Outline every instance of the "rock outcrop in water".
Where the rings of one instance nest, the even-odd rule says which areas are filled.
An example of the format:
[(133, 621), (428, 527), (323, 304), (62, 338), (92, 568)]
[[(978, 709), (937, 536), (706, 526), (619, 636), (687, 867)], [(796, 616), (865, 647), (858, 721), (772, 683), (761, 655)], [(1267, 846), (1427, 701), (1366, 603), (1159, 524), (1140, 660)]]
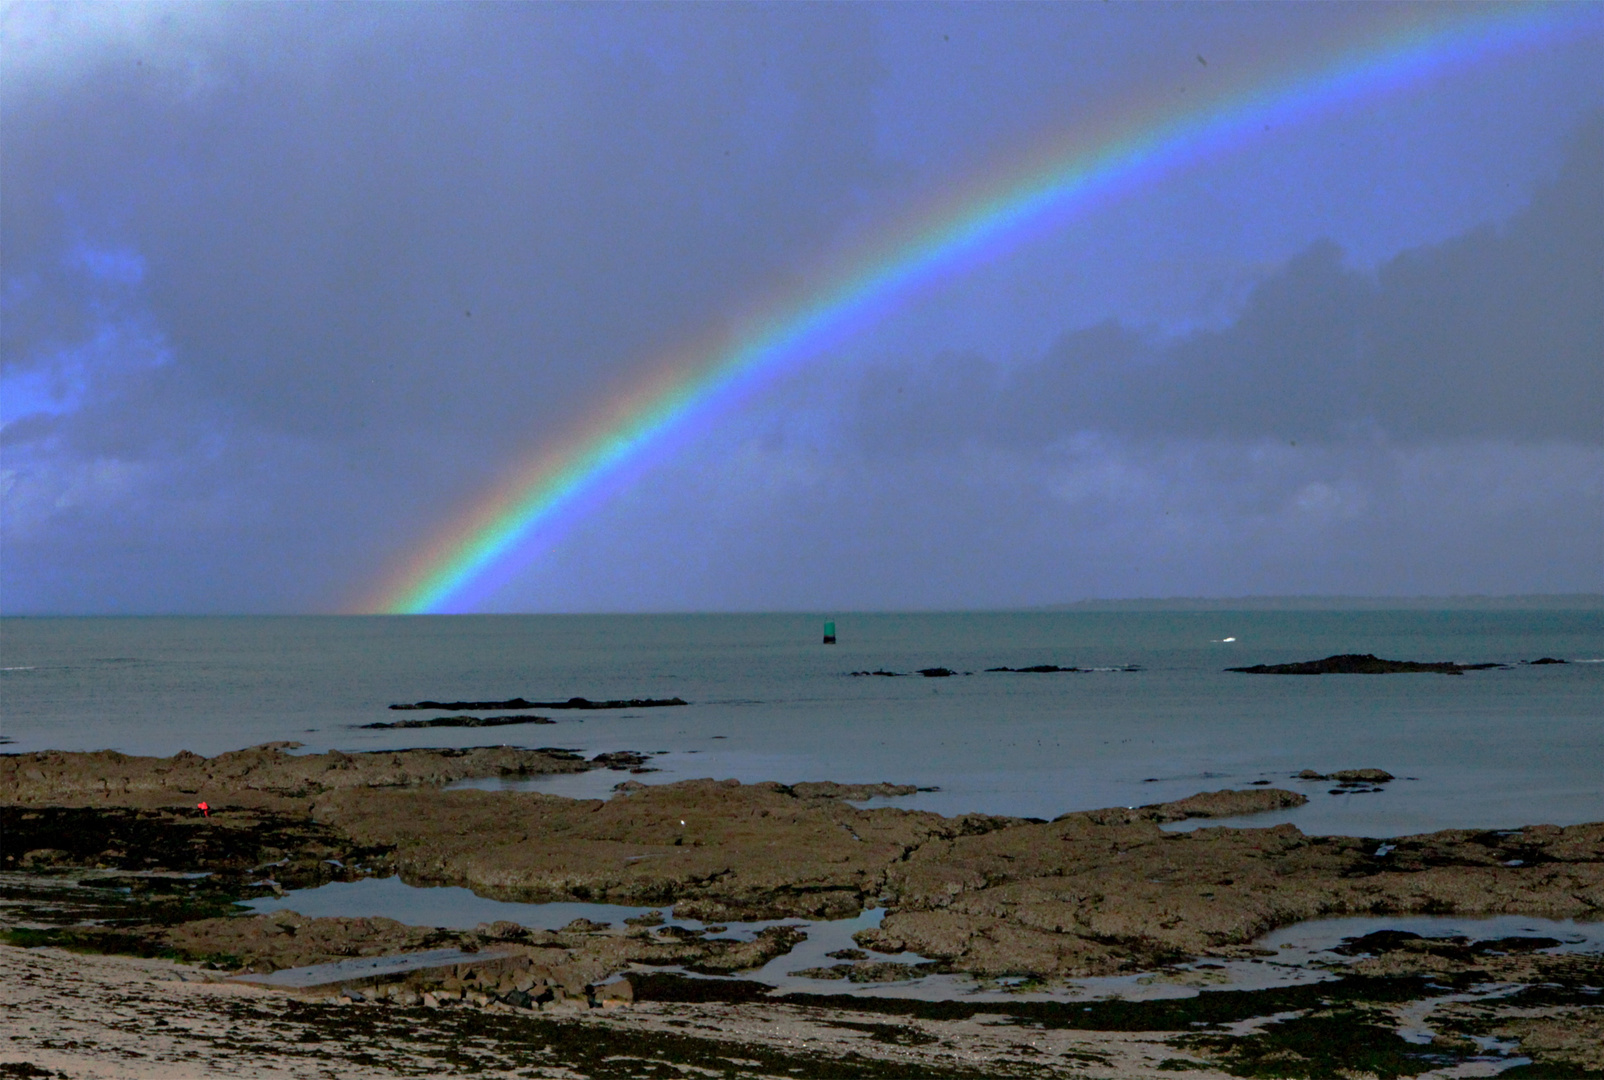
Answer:
[(1138, 808), (1135, 812), (1146, 820), (1157, 822), (1170, 822), (1196, 818), (1217, 818), (1242, 816), (1301, 806), (1308, 802), (1307, 796), (1277, 788), (1256, 788), (1251, 790), (1229, 789), (1200, 793), (1180, 800)]
[(1323, 774), (1311, 769), (1305, 769), (1296, 774), (1295, 778), (1303, 780), (1326, 781), (1335, 781), (1345, 784), (1375, 784), (1391, 782), (1396, 778), (1386, 770), (1374, 768), (1338, 770), (1329, 774)]
[(377, 722), (361, 725), (360, 728), (382, 730), (438, 728), (445, 727), (469, 728), (509, 726), (528, 724), (555, 724), (550, 718), (534, 715), (517, 715), (497, 717), (479, 717), (463, 715), (433, 718), (424, 720), (407, 720), (391, 722)]
[(1051, 664), (1043, 664), (1017, 668), (1003, 666), (984, 669), (989, 673), (1076, 673), (1082, 670), (1077, 667), (1063, 667)]
[(1450, 662), (1422, 662), (1387, 660), (1368, 654), (1339, 654), (1319, 660), (1281, 664), (1226, 668), (1230, 672), (1288, 675), (1418, 673), (1434, 673), (1456, 675), (1468, 671), (1502, 668), (1509, 665), (1497, 663), (1461, 664)]
[(410, 704), (393, 704), (388, 707), (392, 710), (503, 710), (526, 709), (568, 710), (597, 710), (686, 706), (687, 702), (677, 697), (665, 699), (642, 698), (593, 701), (583, 697), (574, 697), (561, 701), (535, 702), (520, 697), (501, 701), (456, 701), (452, 702), (422, 701)]
[[(918, 670), (912, 674), (916, 674), (929, 678), (937, 678), (950, 677), (962, 674), (966, 675), (971, 673), (965, 672), (960, 672), (944, 667), (931, 667)], [(905, 677), (911, 673), (878, 669), (873, 671), (855, 671), (848, 673), (854, 677), (870, 676), (893, 677)]]
[[(659, 931), (641, 927), (623, 930), (581, 919), (560, 930), (531, 930), (506, 921), (465, 931), (410, 926), (385, 918), (309, 918), (289, 910), (261, 916), (201, 919), (155, 933), (152, 939), (162, 947), (190, 956), (227, 956), (258, 974), (361, 956), (381, 956), (426, 949), (456, 948), (471, 952), (495, 950), (483, 963), (465, 962), (462, 967), (496, 971), (487, 988), (495, 989), (502, 971), (528, 972), (528, 982), (505, 990), (559, 987), (578, 1001), (594, 995), (595, 984), (629, 964), (679, 965), (708, 974), (727, 974), (757, 967), (790, 950), (804, 935), (794, 927), (771, 927), (748, 940), (712, 937), (673, 926)], [(422, 989), (441, 978), (412, 979)]]
[(853, 801), (862, 801), (876, 798), (897, 797), (940, 790), (934, 787), (917, 787), (913, 785), (901, 785), (884, 782), (874, 783), (845, 784), (829, 781), (798, 782), (783, 789), (801, 799), (829, 798)]

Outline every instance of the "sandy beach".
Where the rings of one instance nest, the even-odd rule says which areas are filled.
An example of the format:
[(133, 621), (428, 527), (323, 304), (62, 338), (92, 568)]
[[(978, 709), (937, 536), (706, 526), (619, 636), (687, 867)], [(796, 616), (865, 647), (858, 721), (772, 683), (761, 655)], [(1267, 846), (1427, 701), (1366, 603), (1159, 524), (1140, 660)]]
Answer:
[[(306, 1003), (290, 994), (209, 980), (199, 968), (165, 961), (0, 947), (0, 1001), (6, 1016), (0, 1064), (29, 1063), (48, 1074), (100, 1080), (189, 1080), (224, 1075), (267, 1078), (373, 1078), (465, 1072), (486, 1076), (595, 1077), (714, 1074), (737, 1076), (1171, 1076), (1155, 1066), (1178, 1055), (1159, 1035), (1026, 1031), (977, 1020), (952, 1023), (892, 1022), (876, 1015), (752, 1005), (640, 1004), (629, 1009), (558, 1019), (529, 1019), (470, 1008), (414, 1008), (396, 1016), (377, 1004)], [(1207, 1068), (1197, 1076), (1226, 1075)]]

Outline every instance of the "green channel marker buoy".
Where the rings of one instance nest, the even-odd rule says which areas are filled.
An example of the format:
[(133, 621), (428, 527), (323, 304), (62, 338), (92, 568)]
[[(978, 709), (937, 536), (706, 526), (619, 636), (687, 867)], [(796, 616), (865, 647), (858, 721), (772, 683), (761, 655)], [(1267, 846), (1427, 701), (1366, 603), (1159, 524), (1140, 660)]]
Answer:
[(829, 645), (836, 644), (836, 634), (835, 623), (832, 621), (825, 621), (824, 626), (823, 643)]

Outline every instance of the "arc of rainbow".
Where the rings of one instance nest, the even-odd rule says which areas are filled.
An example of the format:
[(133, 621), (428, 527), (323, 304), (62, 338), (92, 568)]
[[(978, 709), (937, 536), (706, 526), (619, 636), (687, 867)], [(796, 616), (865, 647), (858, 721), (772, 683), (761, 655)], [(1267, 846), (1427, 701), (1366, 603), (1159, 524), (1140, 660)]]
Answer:
[(1192, 111), (1144, 122), (1133, 131), (1012, 175), (1009, 181), (933, 216), (925, 226), (854, 261), (860, 269), (842, 274), (798, 303), (759, 322), (732, 345), (678, 372), (659, 373), (635, 386), (570, 440), (526, 463), (412, 560), (365, 609), (400, 614), (460, 610), (497, 565), (577, 508), (606, 483), (698, 416), (711, 416), (765, 379), (818, 353), (920, 286), (1008, 249), (1032, 225), (1060, 224), (1092, 208), (1100, 196), (1112, 196), (1217, 153), (1236, 139), (1425, 79), (1435, 72), (1538, 42), (1583, 24), (1576, 8), (1516, 7), (1447, 27), (1412, 27), (1309, 76), (1261, 87)]

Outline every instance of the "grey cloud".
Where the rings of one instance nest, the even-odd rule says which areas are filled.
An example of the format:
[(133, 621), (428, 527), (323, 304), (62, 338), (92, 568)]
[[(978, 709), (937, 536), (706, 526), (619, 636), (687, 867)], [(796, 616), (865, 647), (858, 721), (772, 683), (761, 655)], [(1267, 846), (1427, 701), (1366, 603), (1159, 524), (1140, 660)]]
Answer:
[[(490, 19), (475, 5), (339, 7), (238, 5), (194, 23), (177, 8), (66, 62), (10, 67), (4, 79), (3, 335), (7, 396), (79, 363), (84, 391), (4, 427), (7, 556), (0, 571), (9, 604), (29, 609), (336, 608), (514, 461), (565, 428), (670, 348), (789, 284), (794, 262), (826, 244), (843, 214), (860, 212), (877, 179), (870, 97), (878, 73), (867, 11), (844, 8), (825, 20), (788, 7), (598, 8), (514, 4)], [(83, 249), (141, 260), (143, 279), (120, 285), (94, 280), (74, 254)], [(127, 363), (129, 352), (156, 344), (171, 355), (166, 365)], [(120, 334), (127, 340), (110, 354), (93, 346)]]
[(1604, 164), (1604, 115), (1595, 115), (1579, 134), (1557, 182), (1538, 191), (1529, 210), (1503, 230), (1483, 229), (1437, 248), (1404, 254), (1381, 268), (1372, 325), (1371, 398), (1384, 428), (1422, 437), (1473, 436), (1566, 439), (1594, 443), (1604, 437)]
[[(1003, 372), (971, 356), (960, 378), (945, 356), (927, 365), (883, 369), (866, 377), (857, 425), (867, 452), (880, 453), (974, 440), (1009, 447), (1043, 446), (1082, 431), (1101, 431), (1132, 438), (1335, 440), (1378, 437), (1409, 442), (1469, 439), (1604, 441), (1604, 189), (1604, 117), (1595, 117), (1580, 130), (1560, 176), (1536, 193), (1529, 207), (1500, 228), (1486, 227), (1441, 245), (1405, 252), (1369, 274), (1346, 267), (1335, 243), (1317, 242), (1259, 284), (1229, 327), (1159, 342), (1110, 321), (1064, 335), (1039, 361)], [(951, 423), (956, 411), (977, 417), (989, 405), (989, 422)]]
[(487, 604), (493, 610), (699, 609), (842, 610), (956, 609), (1052, 603), (1088, 597), (1286, 594), (1428, 595), (1598, 591), (1598, 519), (1604, 508), (1604, 447), (1467, 440), (1409, 446), (1175, 439), (1134, 441), (1086, 435), (1041, 451), (981, 447), (906, 454), (894, 468), (866, 468), (862, 455), (819, 453), (797, 444), (776, 448), (756, 436), (707, 446), (659, 469), (592, 517)]
[[(507, 9), (506, 20), (473, 19), (472, 8), (376, 9), (333, 14), (242, 6), (232, 39), (214, 44), (205, 90), (176, 96), (169, 82), (144, 77), (136, 50), (115, 53), (70, 90), (26, 101), (6, 128), (8, 274), (51, 265), (74, 230), (136, 249), (150, 262), (149, 303), (198, 389), (232, 402), (275, 430), (336, 436), (366, 422), (369, 440), (409, 423), (454, 425), (477, 451), (502, 447), (511, 425), (553, 421), (663, 345), (704, 326), (737, 284), (761, 291), (866, 180), (872, 140), (865, 103), (875, 69), (861, 21), (850, 12), (828, 21), (727, 7), (674, 16), (646, 10), (604, 26), (557, 5)], [(326, 33), (344, 43), (339, 55), (301, 64), (295, 50)], [(31, 342), (11, 340), (7, 357), (27, 356)], [(772, 60), (761, 69), (744, 62), (754, 50)]]
[[(973, 8), (925, 8), (901, 33), (879, 34), (901, 9), (850, 5), (267, 5), (12, 7), (6, 13), (66, 12), (50, 43), (71, 53), (24, 57), (7, 22), (0, 210), (0, 362), (5, 374), (0, 587), (8, 611), (323, 610), (337, 608), (472, 502), (506, 467), (578, 423), (675, 344), (716, 339), (920, 200), (1054, 127), (1201, 76), (1190, 38), (1212, 25), (1211, 61), (1272, 51), (1292, 61), (1361, 9), (1302, 11), (1267, 36), (1262, 18), (1204, 11), (1179, 22), (1153, 9), (1075, 9), (1057, 42), (1035, 25), (1058, 17), (1047, 7), (997, 20)], [(1563, 587), (1597, 572), (1600, 123), (1592, 125), (1562, 177), (1510, 223), (1355, 272), (1334, 245), (1316, 246), (1263, 280), (1228, 327), (1165, 342), (1111, 321), (1067, 334), (1039, 361), (1015, 367), (986, 359), (987, 341), (1033, 342), (980, 290), (966, 348), (920, 363), (854, 372), (849, 357), (731, 418), (681, 459), (643, 462), (646, 479), (575, 526), (572, 540), (496, 601), (529, 608), (990, 604), (1133, 592), (1295, 589), (1314, 559), (1310, 588)], [(1033, 326), (1080, 325), (1109, 311), (1192, 311), (1150, 262), (1198, 256), (1237, 271), (1316, 235), (1300, 226), (1284, 243), (1240, 245), (1238, 233), (1275, 230), (1276, 214), (1214, 222), (1215, 200), (1178, 177), (1159, 200), (1100, 220), (1142, 254), (1108, 279), (1134, 306), (1037, 289), (1021, 307)], [(1451, 102), (1443, 120), (1410, 120), (1478, 160), (1520, 140), (1458, 136)], [(980, 52), (960, 52), (928, 30), (951, 15), (988, 32)], [(1564, 113), (1510, 97), (1500, 131)], [(1399, 553), (1390, 576), (1368, 585), (1357, 562), (1381, 548)], [(1486, 205), (1485, 182), (1442, 221), (1481, 220)], [(1248, 154), (1225, 174), (1275, 184)], [(1350, 246), (1397, 250), (1387, 224)], [(1289, 197), (1282, 216), (1320, 217), (1319, 202)], [(1331, 137), (1312, 124), (1303, 136), (1330, 163)], [(1451, 547), (1467, 584), (1431, 559)], [(1459, 529), (1448, 545), (1411, 515)], [(1201, 223), (1179, 246), (1168, 221)], [(1329, 179), (1329, 198), (1356, 190), (1347, 176)], [(883, 341), (923, 332), (889, 320)]]
[(942, 353), (920, 368), (872, 368), (864, 374), (859, 385), (857, 411), (857, 439), (872, 453), (908, 453), (939, 448), (978, 434), (985, 422), (984, 406), (997, 392), (998, 375), (994, 365), (975, 353)]

